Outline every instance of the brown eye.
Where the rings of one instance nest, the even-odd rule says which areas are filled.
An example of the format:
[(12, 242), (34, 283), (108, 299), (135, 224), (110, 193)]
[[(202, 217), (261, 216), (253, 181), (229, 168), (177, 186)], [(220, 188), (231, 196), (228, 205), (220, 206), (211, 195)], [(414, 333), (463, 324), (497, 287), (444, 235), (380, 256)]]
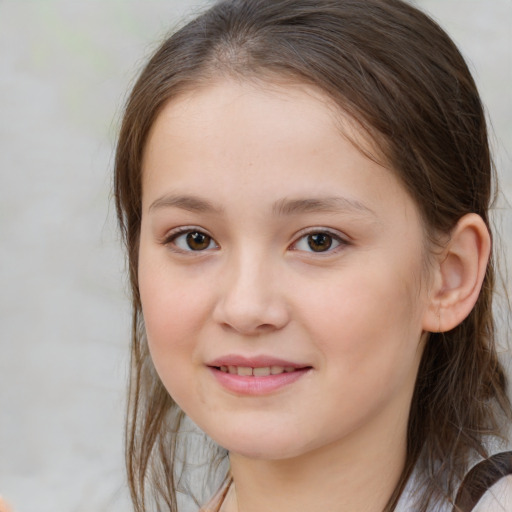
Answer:
[(166, 243), (170, 245), (171, 249), (173, 246), (183, 252), (195, 252), (204, 251), (208, 249), (219, 248), (212, 237), (201, 231), (187, 230), (171, 236)]
[(327, 231), (322, 231), (311, 231), (298, 238), (291, 248), (294, 250), (309, 253), (334, 253), (338, 248), (341, 249), (345, 246), (351, 245), (347, 240), (340, 235)]
[(317, 252), (322, 252), (326, 251), (330, 249), (333, 243), (333, 237), (326, 233), (315, 233), (308, 235), (307, 240), (308, 245), (312, 251)]
[(191, 232), (186, 235), (186, 243), (190, 249), (196, 251), (200, 251), (208, 248), (211, 242), (211, 237), (203, 233), (199, 232)]

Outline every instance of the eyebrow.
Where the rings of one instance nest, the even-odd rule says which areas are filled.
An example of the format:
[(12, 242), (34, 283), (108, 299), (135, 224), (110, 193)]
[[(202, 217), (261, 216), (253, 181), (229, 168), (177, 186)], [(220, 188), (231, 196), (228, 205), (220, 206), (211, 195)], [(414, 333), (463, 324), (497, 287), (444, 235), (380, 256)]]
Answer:
[(274, 214), (281, 216), (315, 212), (337, 213), (344, 212), (352, 212), (375, 216), (375, 212), (365, 205), (357, 200), (336, 196), (331, 197), (288, 199), (283, 199), (276, 202), (273, 207)]
[(183, 209), (188, 211), (200, 213), (209, 213), (218, 214), (222, 213), (223, 209), (222, 207), (213, 205), (211, 202), (196, 196), (188, 195), (176, 195), (172, 194), (163, 196), (155, 200), (149, 207), (148, 212), (156, 209), (174, 207)]
[[(330, 197), (308, 198), (289, 199), (287, 197), (277, 201), (273, 204), (272, 211), (275, 216), (288, 216), (308, 213), (321, 212), (330, 213), (351, 212), (362, 214), (375, 216), (375, 212), (362, 203), (354, 199), (336, 196)], [(157, 209), (174, 207), (197, 213), (222, 214), (225, 208), (215, 205), (207, 200), (193, 195), (187, 195), (169, 194), (156, 199), (149, 207), (149, 212)]]

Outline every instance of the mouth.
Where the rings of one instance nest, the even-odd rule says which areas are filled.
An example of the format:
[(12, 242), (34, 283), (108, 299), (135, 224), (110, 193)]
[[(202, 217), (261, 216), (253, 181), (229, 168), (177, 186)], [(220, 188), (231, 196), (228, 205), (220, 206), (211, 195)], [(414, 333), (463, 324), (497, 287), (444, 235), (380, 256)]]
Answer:
[(314, 368), (310, 365), (306, 365), (265, 356), (248, 358), (242, 356), (230, 355), (210, 362), (207, 366), (218, 383), (225, 389), (237, 395), (248, 395), (253, 396), (270, 394), (288, 386), (299, 380)]
[(290, 366), (285, 367), (276, 365), (261, 367), (240, 366), (230, 365), (213, 366), (213, 368), (224, 373), (246, 377), (265, 377), (273, 375), (279, 375), (285, 373), (290, 373), (311, 368), (309, 367), (298, 368)]

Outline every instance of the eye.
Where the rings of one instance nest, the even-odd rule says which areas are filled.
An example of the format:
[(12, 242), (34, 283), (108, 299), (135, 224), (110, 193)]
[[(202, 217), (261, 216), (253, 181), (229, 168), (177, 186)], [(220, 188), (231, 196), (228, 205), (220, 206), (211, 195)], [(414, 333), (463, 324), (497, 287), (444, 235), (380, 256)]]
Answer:
[(186, 230), (181, 230), (172, 234), (165, 240), (165, 244), (173, 246), (180, 251), (189, 252), (200, 252), (205, 250), (218, 248), (218, 246), (212, 237), (201, 231), (192, 229), (188, 229)]
[(348, 243), (342, 239), (342, 238), (332, 233), (325, 231), (315, 231), (307, 234), (298, 239), (298, 241), (293, 244), (293, 249), (302, 251), (320, 253), (331, 252), (341, 245)]

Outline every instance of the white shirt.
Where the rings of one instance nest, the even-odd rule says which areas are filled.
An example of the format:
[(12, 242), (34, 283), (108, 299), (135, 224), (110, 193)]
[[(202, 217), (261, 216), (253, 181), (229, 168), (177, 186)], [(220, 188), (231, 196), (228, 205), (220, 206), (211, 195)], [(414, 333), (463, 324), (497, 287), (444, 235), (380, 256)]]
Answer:
[[(512, 512), (512, 474), (501, 479), (484, 494), (473, 510), (473, 512)], [(396, 507), (395, 512), (412, 512), (414, 501), (413, 495), (415, 487), (415, 479), (413, 475), (409, 481)], [(430, 512), (451, 512), (453, 507), (451, 504), (445, 503), (434, 507)]]
[(473, 512), (512, 512), (512, 475), (508, 475), (500, 480), (486, 492), (475, 507)]

